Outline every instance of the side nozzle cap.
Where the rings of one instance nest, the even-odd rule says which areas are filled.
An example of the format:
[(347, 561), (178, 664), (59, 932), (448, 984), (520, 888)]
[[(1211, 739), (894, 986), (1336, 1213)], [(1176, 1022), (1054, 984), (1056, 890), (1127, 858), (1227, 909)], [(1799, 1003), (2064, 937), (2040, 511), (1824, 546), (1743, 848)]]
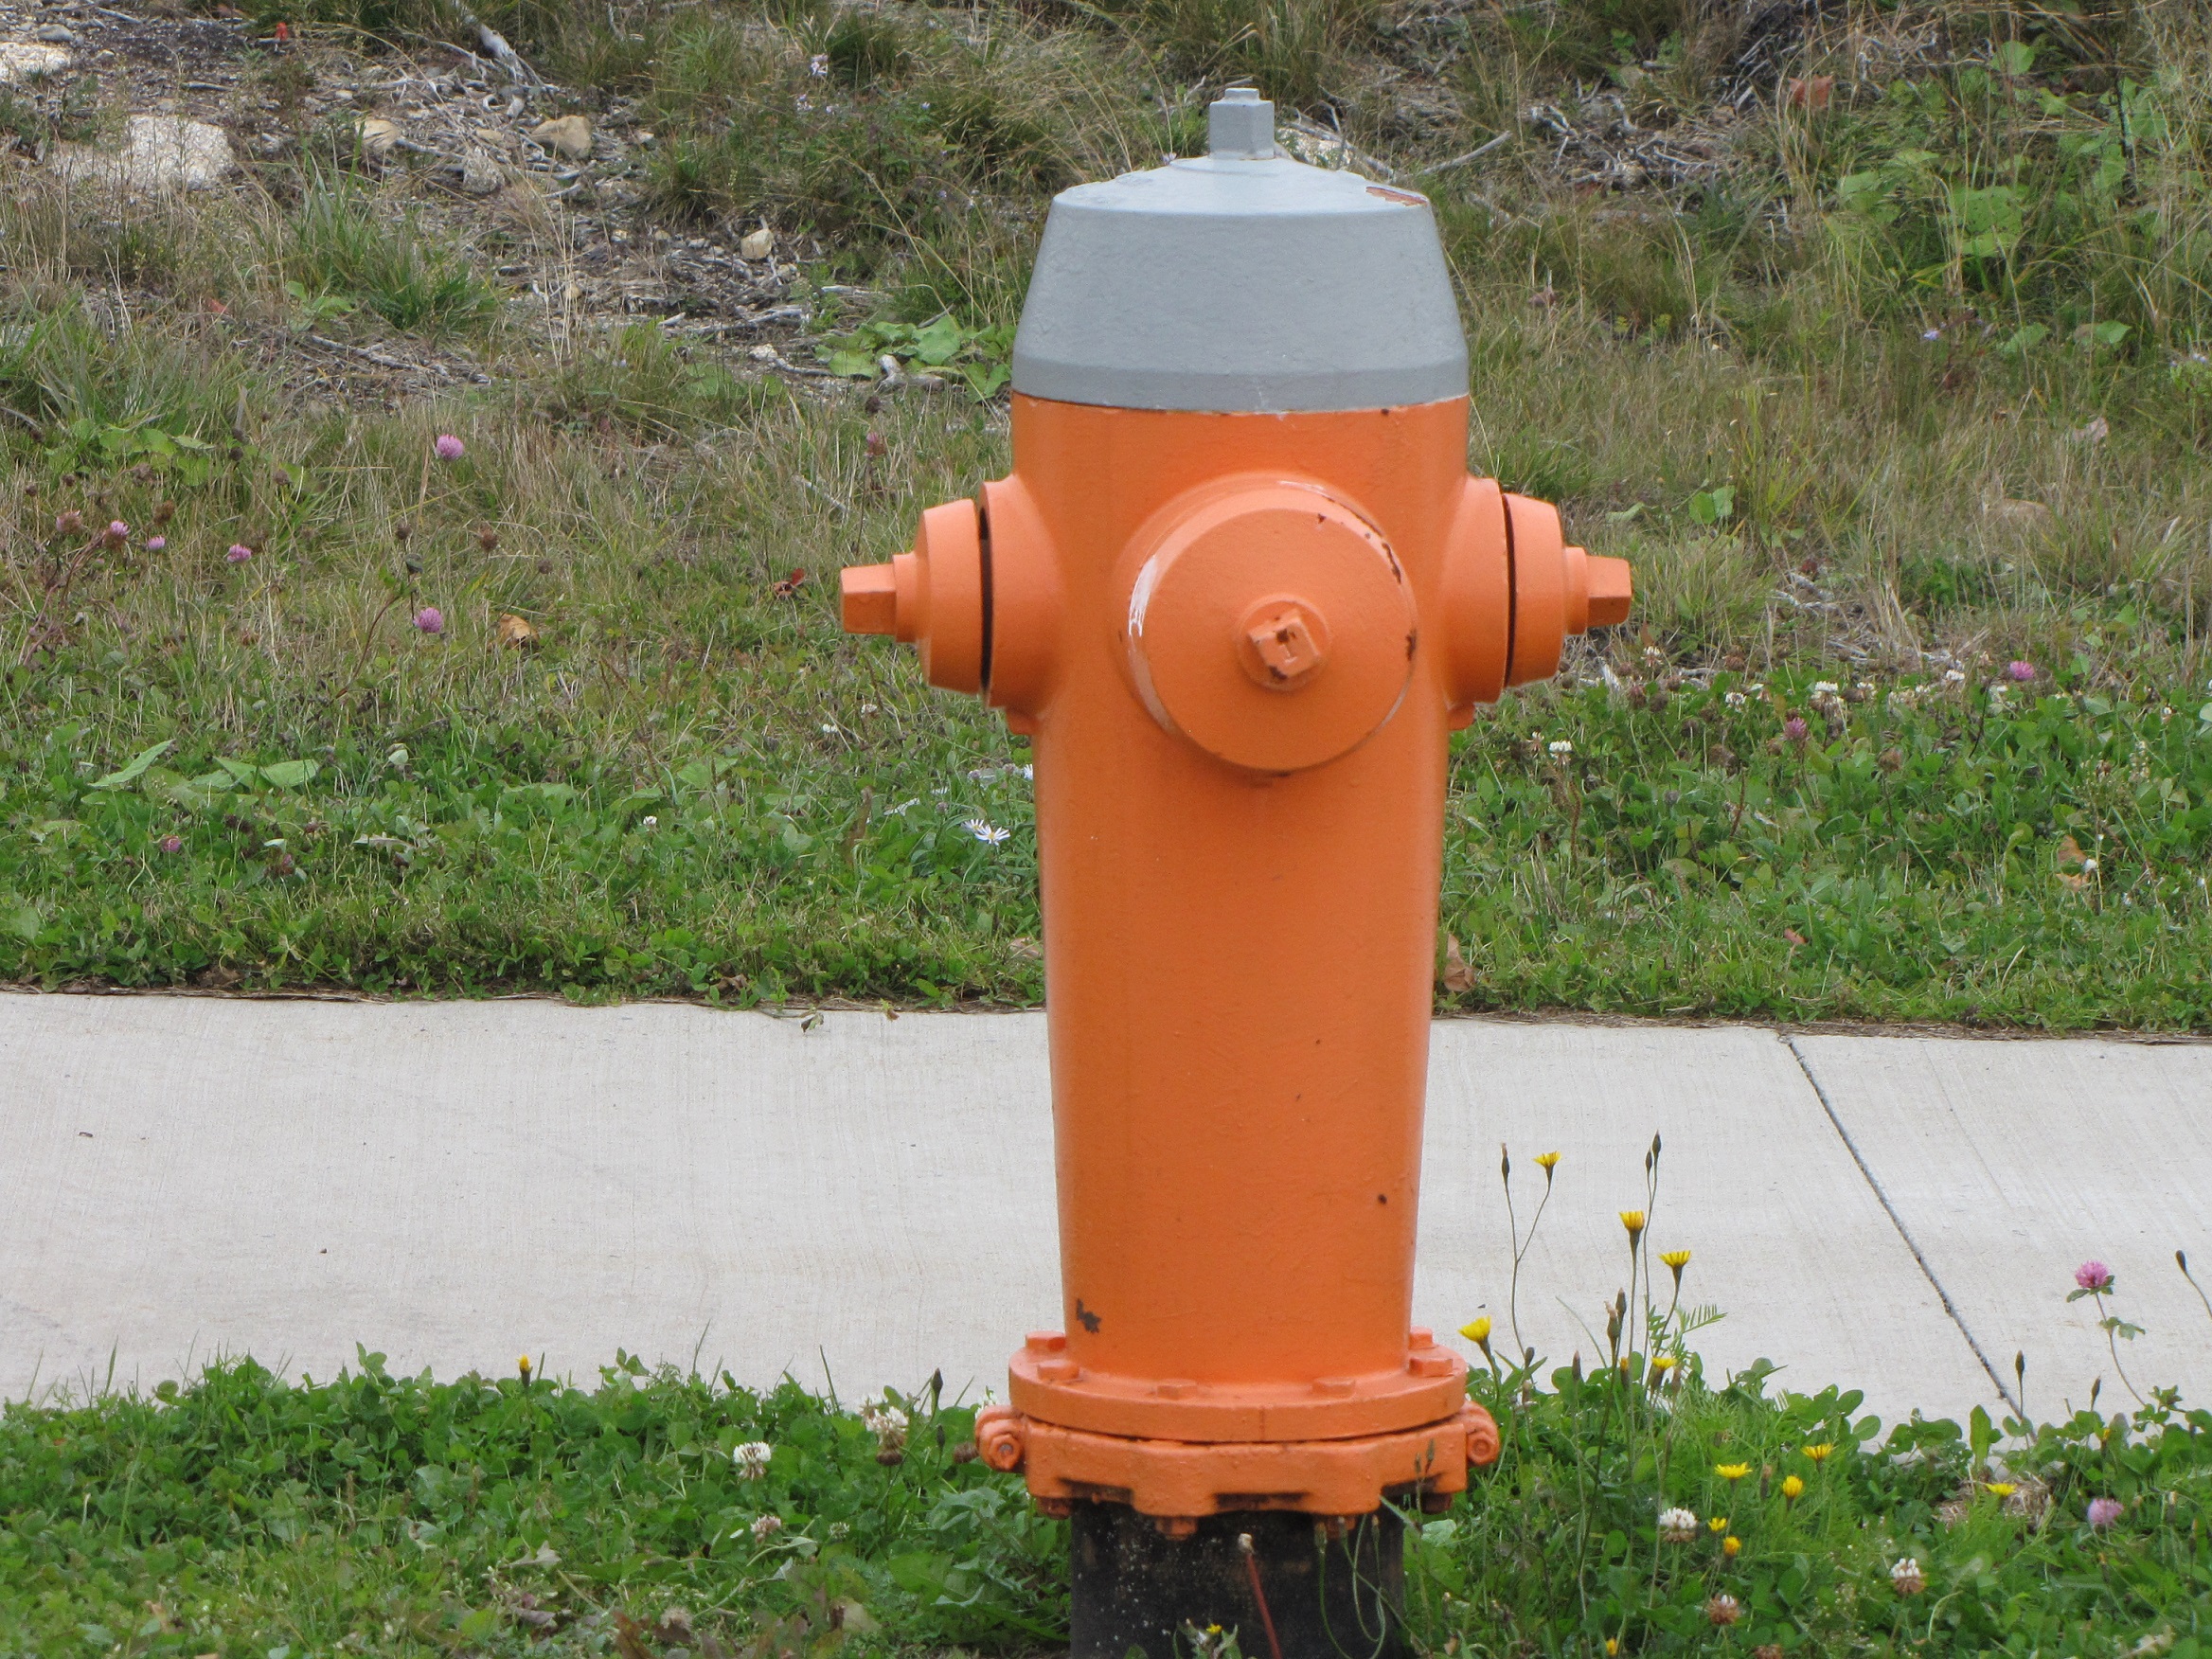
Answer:
[(1208, 105), (1209, 154), (1227, 159), (1262, 159), (1274, 157), (1276, 148), (1275, 130), (1275, 106), (1251, 86), (1237, 85), (1226, 88), (1222, 98)]
[(1631, 567), (1625, 560), (1592, 556), (1587, 559), (1588, 624), (1592, 627), (1619, 625), (1628, 619), (1632, 606), (1632, 580)]
[(843, 628), (849, 633), (895, 635), (898, 620), (897, 585), (893, 564), (845, 567), (840, 578)]

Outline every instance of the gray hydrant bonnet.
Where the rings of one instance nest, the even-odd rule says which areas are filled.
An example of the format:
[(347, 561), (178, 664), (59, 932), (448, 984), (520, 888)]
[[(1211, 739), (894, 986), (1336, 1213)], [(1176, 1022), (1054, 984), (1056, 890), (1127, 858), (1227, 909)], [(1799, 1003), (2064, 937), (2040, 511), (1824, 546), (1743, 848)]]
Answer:
[(1241, 87), (1210, 107), (1211, 153), (1063, 191), (1053, 203), (1013, 348), (1012, 388), (1032, 398), (1116, 407), (1229, 412), (1362, 409), (1441, 401), (1467, 393), (1466, 347), (1433, 215), (1425, 199), (1349, 173), (1309, 167), (1281, 154), (1274, 143), (1273, 106)]

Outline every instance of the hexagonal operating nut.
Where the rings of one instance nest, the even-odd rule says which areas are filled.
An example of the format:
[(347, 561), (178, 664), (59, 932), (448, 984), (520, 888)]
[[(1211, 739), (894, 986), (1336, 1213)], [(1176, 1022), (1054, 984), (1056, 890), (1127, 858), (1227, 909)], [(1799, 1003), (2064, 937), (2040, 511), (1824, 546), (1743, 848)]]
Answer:
[(975, 1440), (980, 1457), (990, 1468), (1002, 1472), (1014, 1472), (1022, 1468), (1026, 1451), (1026, 1422), (1020, 1413), (1008, 1406), (991, 1406), (979, 1413), (975, 1424)]
[(1208, 154), (1219, 158), (1259, 159), (1271, 157), (1275, 153), (1275, 107), (1271, 101), (1261, 98), (1256, 87), (1231, 86), (1208, 109)]

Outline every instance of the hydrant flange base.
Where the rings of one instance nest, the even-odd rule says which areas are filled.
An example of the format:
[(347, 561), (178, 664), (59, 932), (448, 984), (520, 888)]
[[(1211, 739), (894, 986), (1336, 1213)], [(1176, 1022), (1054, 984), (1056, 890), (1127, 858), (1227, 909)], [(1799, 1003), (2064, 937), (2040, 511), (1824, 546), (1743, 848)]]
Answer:
[(1061, 1352), (1018, 1351), (1009, 1362), (1009, 1400), (1022, 1413), (1058, 1425), (1113, 1436), (1184, 1440), (1280, 1442), (1391, 1434), (1434, 1423), (1456, 1411), (1466, 1390), (1466, 1363), (1448, 1349), (1431, 1346), (1412, 1350), (1404, 1370), (1320, 1380), (1306, 1383), (1205, 1383), (1117, 1376), (1079, 1367)]
[[(1346, 1439), (1210, 1445), (1104, 1436), (1029, 1419), (1025, 1422), (1025, 1472), (1031, 1494), (1047, 1505), (1084, 1500), (1126, 1503), (1142, 1514), (1159, 1517), (1201, 1517), (1221, 1512), (1275, 1509), (1344, 1517), (1370, 1513), (1388, 1496), (1410, 1491), (1444, 1495), (1466, 1490), (1472, 1439), (1482, 1437), (1470, 1410), (1441, 1422), (1388, 1435)], [(1493, 1429), (1489, 1450), (1495, 1456)]]

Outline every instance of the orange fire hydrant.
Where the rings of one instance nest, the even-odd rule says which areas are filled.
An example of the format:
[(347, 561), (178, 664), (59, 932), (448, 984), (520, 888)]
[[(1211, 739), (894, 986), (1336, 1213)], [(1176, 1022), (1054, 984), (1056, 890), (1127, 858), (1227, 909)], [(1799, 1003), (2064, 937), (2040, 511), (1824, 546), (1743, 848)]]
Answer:
[[(918, 644), (930, 684), (983, 697), (1033, 742), (1065, 1329), (1032, 1333), (1011, 1363), (1009, 1403), (980, 1415), (978, 1448), (994, 1468), (1022, 1470), (1041, 1507), (1076, 1518), (1075, 1653), (1122, 1659), (1131, 1644), (1167, 1659), (1178, 1620), (1295, 1569), (1319, 1516), (1329, 1537), (1391, 1504), (1440, 1508), (1497, 1450), (1496, 1427), (1466, 1396), (1465, 1362), (1409, 1323), (1450, 731), (1507, 687), (1553, 675), (1566, 636), (1628, 615), (1629, 568), (1565, 544), (1557, 509), (1467, 473), (1467, 354), (1432, 212), (1422, 196), (1287, 159), (1275, 146), (1272, 105), (1239, 87), (1212, 107), (1210, 154), (1066, 191), (1054, 204), (1013, 349), (1012, 474), (923, 515), (913, 553), (843, 573), (844, 626)], [(1174, 1540), (1218, 1541), (1220, 1570), (1177, 1567)], [(1269, 1629), (1302, 1629), (1296, 1606), (1274, 1606)], [(1243, 1650), (1266, 1652), (1248, 1608)]]

